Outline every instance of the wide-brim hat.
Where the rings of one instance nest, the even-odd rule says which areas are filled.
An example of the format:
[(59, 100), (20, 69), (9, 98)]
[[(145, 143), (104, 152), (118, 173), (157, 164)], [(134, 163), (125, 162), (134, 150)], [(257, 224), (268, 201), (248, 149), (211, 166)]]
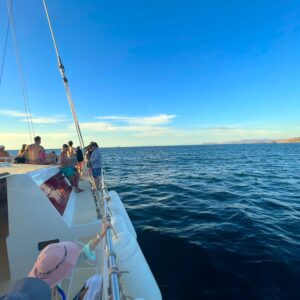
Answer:
[(12, 287), (9, 290), (7, 294), (1, 297), (0, 295), (0, 300), (39, 300), (43, 299), (44, 300), (50, 300), (51, 298), (51, 292), (49, 287), (47, 283), (42, 280), (35, 278), (26, 277), (14, 283)]
[(39, 278), (45, 281), (50, 287), (54, 287), (58, 283), (64, 279), (72, 270), (75, 265), (76, 265), (80, 251), (79, 246), (72, 242), (60, 242), (51, 244), (44, 248), (39, 255), (31, 271), (28, 275), (30, 277), (34, 277)]
[(90, 145), (90, 147), (98, 147), (98, 144), (95, 142), (91, 142)]

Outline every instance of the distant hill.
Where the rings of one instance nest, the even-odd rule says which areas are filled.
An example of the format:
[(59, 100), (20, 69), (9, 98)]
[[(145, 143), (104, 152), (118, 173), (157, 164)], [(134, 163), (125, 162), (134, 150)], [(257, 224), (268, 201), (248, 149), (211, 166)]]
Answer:
[(292, 137), (294, 138), (282, 139), (273, 140), (273, 143), (300, 143), (300, 137)]
[(278, 143), (300, 143), (300, 137), (292, 137), (294, 138), (282, 139), (247, 139), (235, 141), (228, 142), (222, 143), (225, 144), (259, 144)]

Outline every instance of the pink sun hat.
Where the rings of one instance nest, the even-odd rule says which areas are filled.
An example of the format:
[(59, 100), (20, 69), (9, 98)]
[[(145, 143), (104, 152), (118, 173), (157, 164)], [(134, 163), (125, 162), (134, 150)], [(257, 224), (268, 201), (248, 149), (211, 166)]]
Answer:
[(80, 249), (78, 245), (72, 242), (60, 242), (51, 244), (44, 248), (39, 255), (32, 269), (28, 275), (28, 277), (32, 277), (39, 278), (46, 282), (50, 287), (54, 287), (58, 283), (64, 279), (72, 270), (75, 265), (76, 265), (80, 251)]

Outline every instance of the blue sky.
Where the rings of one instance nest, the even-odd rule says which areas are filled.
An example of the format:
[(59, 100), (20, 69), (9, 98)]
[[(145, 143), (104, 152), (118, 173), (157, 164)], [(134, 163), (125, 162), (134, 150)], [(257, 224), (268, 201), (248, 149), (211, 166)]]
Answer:
[[(96, 140), (103, 146), (121, 146), (198, 144), (212, 142), (225, 142), (244, 139), (299, 137), (300, 117), (300, 1), (106, 1), (52, 0), (47, 3), (61, 56), (65, 66), (85, 142)], [(42, 136), (44, 147), (58, 148), (71, 138), (78, 144), (61, 78), (58, 72), (55, 54), (41, 1), (17, 0), (14, 4), (14, 18), (28, 96), (34, 124), (35, 133)], [(24, 119), (24, 108), (17, 70), (12, 39), (10, 34), (0, 93), (0, 143), (12, 149), (19, 148), (21, 144), (30, 142), (26, 123)], [(7, 17), (5, 1), (0, 1), (0, 27), (6, 29)], [(0, 31), (0, 59), (3, 54), (5, 30)]]

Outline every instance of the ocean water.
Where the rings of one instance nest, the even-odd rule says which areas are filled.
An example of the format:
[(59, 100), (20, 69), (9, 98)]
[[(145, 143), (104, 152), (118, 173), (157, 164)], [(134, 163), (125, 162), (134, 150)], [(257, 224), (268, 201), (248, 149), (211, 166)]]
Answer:
[(137, 231), (138, 241), (163, 294), (163, 299), (172, 300), (197, 299), (300, 299), (300, 165), (300, 144), (265, 144), (263, 145), (216, 145), (165, 147), (110, 148), (102, 149), (105, 168), (106, 182), (110, 190), (117, 190)]
[(300, 144), (263, 144), (261, 145), (220, 145), (160, 147), (122, 148), (103, 149), (107, 183), (109, 188), (118, 191), (125, 205), (138, 234), (138, 241), (163, 294), (163, 299), (177, 300), (192, 299), (300, 299)]

